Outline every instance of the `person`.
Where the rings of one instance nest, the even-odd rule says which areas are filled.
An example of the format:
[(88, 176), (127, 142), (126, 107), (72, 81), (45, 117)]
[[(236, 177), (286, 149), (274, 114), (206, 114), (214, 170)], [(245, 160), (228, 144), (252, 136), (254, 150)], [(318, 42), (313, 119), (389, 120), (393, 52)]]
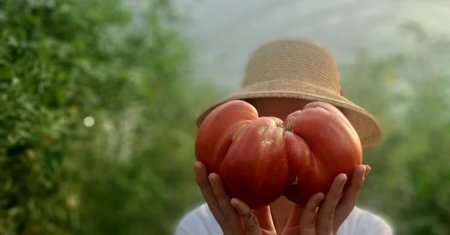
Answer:
[[(204, 165), (197, 161), (194, 165), (197, 181), (206, 203), (191, 211), (180, 220), (175, 231), (176, 235), (251, 235), (269, 234), (298, 235), (388, 235), (393, 233), (391, 227), (384, 219), (370, 212), (357, 207), (356, 203), (365, 179), (371, 170), (369, 165), (359, 165), (354, 171), (351, 180), (344, 173), (336, 176), (328, 192), (317, 193), (310, 198), (304, 207), (293, 203), (283, 196), (267, 206), (252, 210), (243, 202), (227, 195), (219, 175), (213, 172), (209, 174)], [(380, 128), (373, 115), (345, 97), (341, 89), (338, 65), (333, 55), (324, 48), (309, 41), (293, 39), (287, 39), (270, 42), (260, 47), (252, 56), (247, 67), (242, 89), (211, 106), (198, 117), (198, 126), (208, 113), (222, 103), (237, 99), (244, 100), (254, 105), (260, 116), (274, 116), (284, 120), (289, 113), (301, 109), (307, 102), (318, 101), (327, 102), (339, 108), (352, 124), (359, 136), (363, 147), (374, 145), (382, 138)]]

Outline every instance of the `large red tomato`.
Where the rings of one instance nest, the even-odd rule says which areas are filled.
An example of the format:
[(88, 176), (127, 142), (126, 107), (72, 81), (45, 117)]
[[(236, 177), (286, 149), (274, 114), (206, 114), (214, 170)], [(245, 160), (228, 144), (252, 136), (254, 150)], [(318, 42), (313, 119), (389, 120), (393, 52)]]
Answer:
[(335, 107), (327, 103), (319, 102), (308, 103), (302, 110), (294, 112), (287, 117), (286, 124), (288, 130), (294, 133), (287, 136), (288, 154), (290, 166), (297, 178), (286, 194), (290, 200), (298, 203), (303, 204), (314, 194), (320, 192), (326, 193), (335, 177), (341, 173), (345, 173), (350, 179), (354, 169), (362, 163), (362, 149), (359, 137), (347, 118)]
[(296, 111), (288, 116), (285, 129), (283, 121), (275, 117), (259, 117), (256, 109), (250, 104), (244, 101), (234, 100), (221, 105), (213, 110), (203, 121), (199, 128), (195, 145), (197, 159), (205, 164), (209, 172), (217, 172), (221, 177), (230, 196), (238, 198), (247, 203), (250, 207), (254, 208), (268, 204), (284, 194), (292, 201), (303, 204), (314, 193), (327, 191), (334, 177), (341, 172), (350, 174), (355, 167), (361, 163), (362, 153), (360, 142), (356, 132), (342, 113), (332, 105), (320, 102), (314, 102), (305, 106), (303, 110)]
[(203, 121), (198, 131), (195, 148), (197, 159), (205, 164), (209, 171), (216, 172), (220, 175), (230, 196), (238, 198), (247, 203), (250, 207), (254, 208), (265, 205), (275, 200), (287, 190), (294, 177), (289, 169), (287, 157), (283, 123), (280, 119), (272, 117), (258, 117), (257, 111), (251, 104), (239, 100), (235, 100), (224, 104), (213, 110)]

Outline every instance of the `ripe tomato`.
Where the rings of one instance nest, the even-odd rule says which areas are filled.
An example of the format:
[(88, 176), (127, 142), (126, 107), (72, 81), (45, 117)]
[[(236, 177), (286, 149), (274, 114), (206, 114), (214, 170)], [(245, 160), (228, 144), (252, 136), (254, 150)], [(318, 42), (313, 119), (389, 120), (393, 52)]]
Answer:
[(291, 168), (297, 178), (286, 193), (290, 200), (302, 204), (306, 203), (310, 196), (316, 193), (321, 192), (326, 193), (335, 177), (341, 173), (345, 173), (350, 178), (355, 167), (362, 163), (362, 149), (360, 140), (356, 132), (350, 123), (340, 111), (335, 107), (329, 104), (321, 102), (314, 102), (306, 105), (303, 109), (290, 114), (287, 118), (287, 129), (292, 131), (293, 135), (288, 135), (288, 155)]
[(294, 112), (286, 118), (286, 127), (282, 120), (275, 117), (258, 117), (258, 112), (251, 104), (240, 100), (234, 100), (223, 104), (214, 109), (203, 121), (199, 128), (195, 145), (197, 159), (205, 164), (209, 171), (218, 173), (224, 182), (225, 188), (230, 196), (238, 198), (254, 208), (269, 204), (280, 196), (285, 195), (291, 200), (297, 203), (304, 204), (311, 195), (318, 192), (327, 192), (330, 185), (335, 176), (340, 173), (351, 174), (354, 168), (362, 162), (362, 150), (360, 141), (356, 132), (350, 123), (340, 111), (332, 105), (321, 102), (313, 102), (308, 104), (301, 110)]

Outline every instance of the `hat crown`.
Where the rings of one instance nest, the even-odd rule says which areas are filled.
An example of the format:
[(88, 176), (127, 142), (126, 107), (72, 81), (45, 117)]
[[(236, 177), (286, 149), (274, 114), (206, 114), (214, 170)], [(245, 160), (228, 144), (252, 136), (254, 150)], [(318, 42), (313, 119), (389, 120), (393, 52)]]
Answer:
[(319, 86), (340, 94), (340, 80), (339, 69), (336, 61), (332, 54), (323, 48), (315, 44), (306, 41), (294, 40), (283, 40), (269, 43), (262, 46), (252, 56), (248, 64), (243, 84), (244, 87), (254, 84), (270, 80), (295, 80), (308, 83), (312, 85)]

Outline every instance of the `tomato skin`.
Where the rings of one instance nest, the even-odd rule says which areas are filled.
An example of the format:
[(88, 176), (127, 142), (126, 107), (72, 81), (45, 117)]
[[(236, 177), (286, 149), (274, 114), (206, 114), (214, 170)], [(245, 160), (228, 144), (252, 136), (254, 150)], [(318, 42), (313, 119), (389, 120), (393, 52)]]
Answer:
[(266, 205), (275, 200), (286, 191), (294, 176), (289, 168), (285, 144), (285, 140), (283, 123), (280, 119), (272, 117), (261, 117), (243, 126), (233, 137), (232, 143), (220, 167), (219, 172), (222, 177), (229, 194), (240, 199), (245, 202), (252, 208), (254, 208)]
[(353, 170), (362, 163), (362, 149), (360, 140), (354, 129), (342, 113), (336, 108), (329, 104), (321, 102), (314, 102), (306, 105), (303, 110), (294, 112), (287, 117), (287, 126), (296, 136), (300, 136), (304, 141), (309, 149), (309, 151), (303, 150), (304, 154), (300, 157), (296, 154), (292, 154), (300, 145), (295, 145), (291, 144), (288, 146), (290, 154), (288, 154), (291, 168), (296, 176), (297, 182), (291, 185), (290, 189), (285, 193), (290, 200), (300, 204), (305, 204), (310, 196), (318, 192), (327, 193), (332, 182), (337, 175), (341, 173), (346, 173), (348, 178), (351, 178)]
[(350, 179), (354, 168), (362, 163), (362, 148), (358, 135), (350, 123), (340, 111), (332, 105), (321, 102), (313, 102), (308, 104), (301, 110), (296, 111), (288, 115), (285, 126), (282, 120), (274, 117), (258, 117), (258, 112), (252, 105), (244, 101), (234, 100), (223, 104), (214, 109), (203, 121), (198, 130), (195, 149), (197, 160), (204, 163), (209, 172), (216, 172), (221, 176), (226, 190), (230, 197), (235, 197), (245, 202), (252, 208), (268, 205), (282, 195), (287, 196), (293, 202), (304, 205), (311, 196), (318, 192), (327, 192), (335, 176), (341, 173), (346, 173)]
[(197, 159), (203, 163), (210, 172), (218, 172), (219, 167), (231, 142), (231, 139), (235, 131), (241, 126), (257, 118), (258, 116), (257, 110), (250, 104), (244, 101), (234, 100), (221, 105), (213, 110), (202, 122), (197, 133), (195, 147), (195, 152)]

